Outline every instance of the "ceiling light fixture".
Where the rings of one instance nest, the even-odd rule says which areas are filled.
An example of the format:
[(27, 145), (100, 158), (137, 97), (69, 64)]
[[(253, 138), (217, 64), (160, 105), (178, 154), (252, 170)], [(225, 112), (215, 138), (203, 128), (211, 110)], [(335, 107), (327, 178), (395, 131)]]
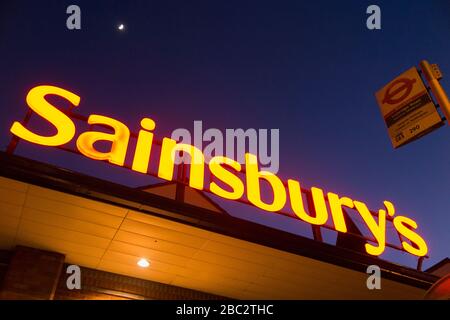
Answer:
[(137, 265), (143, 268), (147, 268), (150, 264), (148, 260), (144, 258), (141, 258), (137, 263)]

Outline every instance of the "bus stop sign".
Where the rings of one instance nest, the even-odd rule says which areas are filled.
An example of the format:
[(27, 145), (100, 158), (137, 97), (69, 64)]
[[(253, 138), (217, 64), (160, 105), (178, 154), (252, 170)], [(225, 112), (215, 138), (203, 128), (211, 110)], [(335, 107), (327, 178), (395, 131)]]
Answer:
[(419, 138), (444, 124), (442, 119), (436, 108), (416, 68), (412, 68), (403, 73), (378, 91), (375, 95), (388, 130), (393, 147), (397, 148)]

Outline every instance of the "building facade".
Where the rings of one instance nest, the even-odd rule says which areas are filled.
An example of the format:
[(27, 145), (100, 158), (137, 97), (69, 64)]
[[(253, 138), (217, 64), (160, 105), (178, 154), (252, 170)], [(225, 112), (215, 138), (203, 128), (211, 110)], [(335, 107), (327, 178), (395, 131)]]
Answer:
[[(1, 297), (5, 299), (421, 299), (440, 276), (392, 263), (369, 255), (345, 245), (332, 245), (233, 217), (199, 191), (173, 183), (162, 184), (139, 189), (130, 188), (18, 156), (0, 153), (0, 275), (2, 283)], [(368, 290), (366, 268), (371, 265), (377, 265), (381, 268), (382, 290)], [(72, 265), (78, 266), (81, 274), (81, 289), (70, 289), (67, 284), (70, 274), (68, 267)], [(146, 268), (138, 265), (142, 258), (150, 263)]]

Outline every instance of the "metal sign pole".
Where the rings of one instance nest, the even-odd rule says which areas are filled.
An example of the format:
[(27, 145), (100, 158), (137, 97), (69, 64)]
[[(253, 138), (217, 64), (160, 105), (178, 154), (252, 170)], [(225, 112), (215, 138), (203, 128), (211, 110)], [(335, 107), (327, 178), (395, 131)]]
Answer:
[(447, 122), (450, 126), (450, 103), (448, 98), (444, 90), (438, 81), (441, 76), (436, 75), (429, 63), (425, 60), (420, 61), (420, 67), (437, 101), (447, 120)]

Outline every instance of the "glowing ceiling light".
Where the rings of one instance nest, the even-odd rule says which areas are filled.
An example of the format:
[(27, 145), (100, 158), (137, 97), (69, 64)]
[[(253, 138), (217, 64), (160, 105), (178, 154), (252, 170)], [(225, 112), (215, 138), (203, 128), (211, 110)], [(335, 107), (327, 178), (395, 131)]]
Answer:
[(145, 268), (147, 268), (150, 264), (148, 260), (144, 258), (141, 258), (137, 263), (138, 266)]

